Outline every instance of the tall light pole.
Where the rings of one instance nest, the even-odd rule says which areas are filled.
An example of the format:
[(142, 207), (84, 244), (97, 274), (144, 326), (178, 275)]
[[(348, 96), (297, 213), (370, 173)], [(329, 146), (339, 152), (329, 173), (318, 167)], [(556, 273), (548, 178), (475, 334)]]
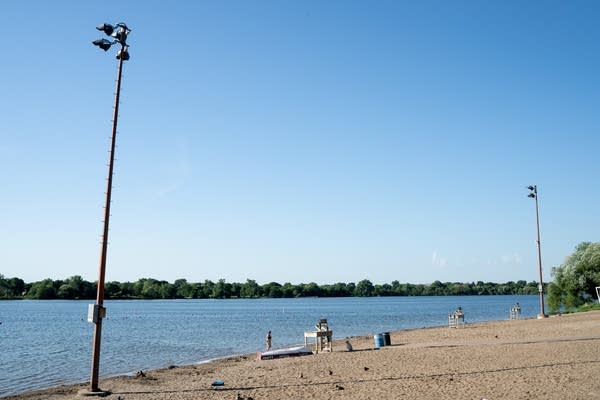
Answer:
[(541, 246), (540, 237), (539, 214), (538, 196), (537, 187), (536, 185), (526, 187), (530, 190), (528, 197), (535, 199), (536, 211), (537, 242), (538, 258), (539, 280), (539, 284), (538, 288), (539, 292), (540, 312), (537, 317), (540, 319), (546, 317), (544, 306), (543, 280), (542, 271)]
[(102, 320), (105, 316), (106, 310), (103, 305), (104, 299), (104, 289), (109, 227), (112, 185), (114, 158), (119, 110), (119, 104), (123, 62), (130, 59), (128, 51), (127, 37), (131, 30), (123, 23), (119, 23), (114, 26), (109, 24), (102, 24), (96, 27), (114, 40), (110, 41), (105, 39), (97, 39), (92, 43), (106, 52), (113, 44), (119, 44), (120, 48), (115, 57), (119, 60), (116, 87), (109, 159), (104, 216), (104, 222), (99, 265), (99, 273), (96, 303), (89, 308), (88, 319), (95, 324), (92, 347), (92, 365), (89, 389), (81, 393), (85, 395), (103, 395), (108, 393), (98, 388), (101, 341)]

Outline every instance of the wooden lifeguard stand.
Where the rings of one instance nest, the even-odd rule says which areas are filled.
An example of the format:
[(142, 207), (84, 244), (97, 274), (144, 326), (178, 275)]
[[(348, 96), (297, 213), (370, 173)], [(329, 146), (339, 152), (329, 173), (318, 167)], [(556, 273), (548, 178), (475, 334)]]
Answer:
[(315, 337), (315, 353), (326, 351), (331, 352), (332, 350), (332, 341), (333, 331), (330, 330), (328, 326), (327, 319), (320, 319), (315, 327), (315, 331), (308, 331), (304, 332), (305, 346), (308, 347), (308, 339)]
[(457, 328), (461, 326), (464, 326), (465, 323), (464, 318), (464, 313), (461, 307), (458, 307), (454, 312), (448, 315), (449, 323), (449, 327), (452, 327)]
[(510, 319), (520, 319), (521, 317), (521, 308), (518, 302), (512, 307), (510, 309), (510, 314), (509, 312)]

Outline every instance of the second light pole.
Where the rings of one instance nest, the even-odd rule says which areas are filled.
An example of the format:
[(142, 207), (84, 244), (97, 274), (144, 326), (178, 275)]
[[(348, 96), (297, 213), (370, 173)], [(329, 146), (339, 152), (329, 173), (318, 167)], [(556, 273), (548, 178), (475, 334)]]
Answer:
[(535, 198), (536, 212), (537, 242), (538, 258), (539, 280), (539, 284), (538, 288), (539, 292), (540, 312), (541, 313), (537, 315), (538, 319), (544, 318), (548, 315), (545, 314), (544, 302), (542, 266), (541, 251), (540, 230), (539, 217), (539, 213), (538, 194), (536, 185), (532, 185), (527, 187), (530, 191), (528, 198)]

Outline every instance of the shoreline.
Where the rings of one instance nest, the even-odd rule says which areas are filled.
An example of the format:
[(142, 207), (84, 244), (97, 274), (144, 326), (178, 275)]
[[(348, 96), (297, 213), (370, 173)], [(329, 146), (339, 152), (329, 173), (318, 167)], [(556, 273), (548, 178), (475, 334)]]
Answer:
[[(169, 369), (201, 365), (233, 359), (241, 358), (254, 358), (260, 350), (250, 353), (242, 353), (225, 355), (220, 357), (215, 357), (203, 360), (180, 364), (173, 364), (156, 368), (140, 369), (122, 373), (109, 374), (104, 376), (100, 376), (100, 381), (123, 377), (133, 377), (140, 371), (144, 372), (159, 371)], [(0, 395), (0, 400), (9, 399), (18, 399), (22, 396), (26, 396), (32, 394), (73, 387), (85, 388), (88, 381), (74, 381), (72, 382), (66, 382), (55, 386), (51, 386), (23, 391), (15, 394)], [(367, 334), (369, 333), (343, 337), (343, 339), (337, 339), (333, 340), (333, 344), (342, 345), (348, 339), (373, 339), (373, 334)], [(428, 329), (434, 329), (442, 327), (444, 325), (436, 325), (432, 326), (413, 327), (391, 332), (389, 333), (397, 333), (406, 331)], [(303, 346), (303, 343), (299, 342), (294, 344), (290, 344), (280, 347), (272, 349), (274, 350), (297, 346)], [(503, 320), (491, 320), (489, 321), (478, 321), (473, 324), (484, 324)]]
[[(107, 335), (101, 361), (101, 379), (148, 369), (159, 369), (172, 365), (186, 365), (209, 359), (263, 350), (265, 328), (274, 328), (277, 333), (274, 343), (277, 347), (303, 342), (302, 332), (312, 328), (316, 317), (329, 317), (336, 337), (341, 338), (358, 334), (370, 334), (445, 324), (447, 314), (459, 304), (468, 309), (469, 322), (484, 320), (503, 320), (508, 318), (508, 307), (518, 301), (525, 305), (524, 316), (536, 307), (537, 296), (508, 296), (491, 296), (405, 297), (284, 299), (230, 300), (212, 300), (208, 302), (192, 300), (126, 301), (111, 303), (107, 323), (115, 333)], [(2, 330), (7, 333), (6, 364), (12, 367), (1, 378), (0, 391), (2, 396), (90, 380), (89, 333), (81, 301), (28, 301), (12, 303), (7, 309), (7, 323)], [(41, 312), (44, 317), (31, 322), (33, 329), (22, 331), (18, 322), (20, 313)], [(51, 338), (45, 334), (45, 326), (54, 326), (57, 315), (64, 322), (56, 326), (61, 328)], [(55, 355), (46, 353), (45, 342), (64, 350)], [(232, 322), (222, 316), (223, 312), (240, 322)], [(77, 329), (78, 336), (72, 336), (71, 329)], [(204, 313), (205, 309), (223, 311)], [(55, 315), (52, 319), (44, 316)]]
[[(145, 376), (123, 375), (100, 379), (100, 387), (113, 393), (109, 398), (128, 400), (158, 399), (162, 400), (215, 398), (232, 399), (237, 393), (257, 399), (302, 398), (334, 398), (389, 399), (405, 396), (412, 398), (449, 398), (448, 391), (463, 398), (600, 398), (600, 385), (596, 376), (600, 368), (600, 310), (552, 317), (542, 320), (532, 319), (508, 320), (472, 323), (460, 328), (438, 327), (413, 328), (391, 332), (391, 345), (375, 350), (372, 335), (361, 335), (348, 338), (356, 351), (345, 351), (345, 339), (334, 339), (332, 352), (303, 357), (256, 361), (253, 353), (230, 356), (194, 364), (144, 371)], [(78, 383), (4, 397), (13, 400), (81, 398), (76, 393), (87, 385)], [(216, 378), (225, 381), (225, 387), (215, 389), (210, 385)]]

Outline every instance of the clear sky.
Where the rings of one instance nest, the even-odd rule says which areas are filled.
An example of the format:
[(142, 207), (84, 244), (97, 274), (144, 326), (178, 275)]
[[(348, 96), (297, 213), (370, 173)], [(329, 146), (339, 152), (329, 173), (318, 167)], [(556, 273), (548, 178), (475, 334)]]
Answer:
[(108, 148), (117, 63), (114, 51), (102, 52), (90, 43), (104, 34), (94, 29), (98, 23), (126, 22), (132, 29), (129, 39), (131, 60), (125, 63), (106, 280), (133, 281), (142, 278), (204, 280), (336, 283), (369, 279), (373, 282), (494, 281), (537, 280), (535, 202), (527, 197), (526, 185), (538, 184), (544, 278), (582, 241), (599, 241), (600, 55), (600, 2), (594, 1), (164, 1), (110, 2), (21, 0), (0, 3), (2, 94), (0, 98), (0, 274), (30, 281), (79, 275), (90, 281), (97, 280)]

